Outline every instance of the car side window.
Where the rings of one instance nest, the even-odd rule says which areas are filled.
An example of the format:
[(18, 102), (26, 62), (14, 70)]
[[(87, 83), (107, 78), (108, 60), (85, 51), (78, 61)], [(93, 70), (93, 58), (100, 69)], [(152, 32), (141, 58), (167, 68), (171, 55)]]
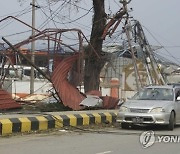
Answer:
[(177, 99), (180, 95), (180, 89), (176, 89), (176, 93), (175, 97), (176, 101)]

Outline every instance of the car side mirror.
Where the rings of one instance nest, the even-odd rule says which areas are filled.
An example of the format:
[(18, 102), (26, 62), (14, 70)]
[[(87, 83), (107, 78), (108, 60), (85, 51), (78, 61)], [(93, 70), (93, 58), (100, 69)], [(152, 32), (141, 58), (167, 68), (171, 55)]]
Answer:
[(180, 101), (180, 96), (178, 96), (176, 100), (179, 101)]
[(119, 100), (119, 101), (117, 105), (120, 107), (125, 101), (126, 100), (123, 99)]

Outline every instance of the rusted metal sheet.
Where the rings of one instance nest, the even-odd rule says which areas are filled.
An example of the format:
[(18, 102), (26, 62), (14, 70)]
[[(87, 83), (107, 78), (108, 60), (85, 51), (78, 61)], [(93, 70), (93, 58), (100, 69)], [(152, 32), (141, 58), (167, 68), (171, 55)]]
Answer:
[(119, 100), (120, 99), (109, 96), (102, 96), (101, 98), (103, 101), (103, 109), (115, 109), (116, 108), (119, 101)]
[(71, 85), (68, 80), (68, 73), (72, 67), (74, 63), (79, 57), (80, 55), (78, 54), (74, 54), (76, 55), (71, 56), (67, 58), (66, 58), (60, 62), (53, 72), (52, 77), (52, 81), (53, 85), (62, 101), (64, 105), (69, 107), (73, 109), (74, 110), (80, 110), (81, 108), (79, 104), (85, 99), (85, 96), (82, 94), (80, 92), (77, 88)]
[(102, 96), (102, 92), (98, 90), (93, 90), (88, 92), (87, 91), (86, 95), (91, 95), (98, 96), (98, 97)]
[(16, 102), (16, 101), (12, 99), (11, 95), (6, 91), (2, 89), (0, 89), (0, 110), (10, 109), (19, 108), (22, 106)]

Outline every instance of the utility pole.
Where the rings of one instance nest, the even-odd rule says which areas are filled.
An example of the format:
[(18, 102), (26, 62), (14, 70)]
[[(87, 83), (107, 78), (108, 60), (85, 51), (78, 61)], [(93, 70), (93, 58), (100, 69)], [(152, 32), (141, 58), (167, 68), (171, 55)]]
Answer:
[[(35, 0), (32, 0), (32, 5), (31, 3), (32, 7), (32, 36), (31, 51), (31, 61), (34, 65), (35, 61), (35, 54), (34, 56), (35, 48), (35, 41), (33, 40), (34, 38), (35, 32), (34, 27), (35, 29)], [(30, 94), (33, 94), (34, 92), (34, 67), (31, 66), (31, 70), (30, 85)]]
[[(140, 77), (138, 70), (136, 58), (134, 48), (132, 46), (132, 41), (131, 43), (132, 38), (130, 32), (132, 31), (132, 27), (130, 21), (129, 22), (129, 17), (127, 17), (127, 25), (125, 25), (125, 30), (124, 28), (127, 37), (129, 46), (131, 53), (133, 61), (134, 68), (135, 74), (135, 78), (137, 90), (138, 92), (142, 86), (141, 84)], [(126, 1), (128, 0), (121, 0), (120, 3), (122, 3), (125, 11), (128, 12), (127, 3), (128, 5), (131, 1), (132, 0)]]
[(155, 84), (153, 78), (153, 77), (150, 66), (151, 60), (149, 56), (148, 56), (149, 54), (147, 52), (145, 47), (144, 47), (146, 43), (147, 45), (147, 41), (142, 28), (140, 23), (138, 22), (140, 21), (135, 21), (136, 33), (135, 31), (137, 39), (137, 40), (142, 51), (143, 55), (143, 56), (145, 67), (147, 74), (149, 82), (150, 86), (151, 85)]
[(141, 86), (140, 76), (138, 70), (136, 58), (134, 51), (134, 47), (133, 49), (132, 44), (131, 40), (132, 40), (130, 33), (130, 31), (131, 25), (129, 21), (128, 25), (125, 26), (125, 31), (128, 41), (129, 46), (131, 53), (133, 61), (134, 68), (135, 74), (135, 79), (136, 83), (137, 91), (139, 91), (142, 85)]
[[(156, 64), (156, 59), (154, 57), (152, 49), (149, 44), (147, 40), (146, 39), (144, 32), (141, 25), (137, 20), (135, 23), (137, 28), (137, 32), (136, 32), (138, 37), (138, 41), (141, 48), (144, 54), (143, 53), (144, 57), (145, 63), (146, 64), (147, 72), (149, 79), (150, 84), (157, 84), (164, 85), (165, 83), (164, 79), (159, 69), (159, 67), (157, 63)], [(156, 81), (157, 79), (158, 83)], [(154, 74), (154, 78), (153, 76)], [(153, 71), (150, 71), (151, 70)]]

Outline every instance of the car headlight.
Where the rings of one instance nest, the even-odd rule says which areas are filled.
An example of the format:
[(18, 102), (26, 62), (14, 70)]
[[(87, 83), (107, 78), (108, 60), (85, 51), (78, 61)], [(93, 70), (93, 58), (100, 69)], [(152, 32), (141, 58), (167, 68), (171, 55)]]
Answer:
[(151, 113), (156, 113), (165, 112), (165, 110), (161, 107), (157, 107), (159, 108), (153, 108), (151, 111)]
[(121, 112), (128, 112), (128, 108), (124, 106), (121, 106), (119, 110)]

